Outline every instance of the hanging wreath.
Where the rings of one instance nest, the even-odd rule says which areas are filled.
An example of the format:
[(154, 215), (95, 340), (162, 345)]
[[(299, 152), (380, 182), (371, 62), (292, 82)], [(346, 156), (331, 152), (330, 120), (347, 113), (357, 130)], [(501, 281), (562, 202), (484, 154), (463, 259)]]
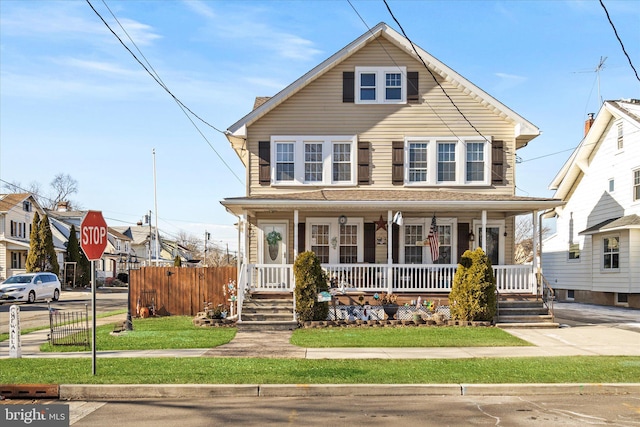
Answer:
[(266, 235), (266, 240), (269, 246), (276, 246), (281, 240), (282, 242), (282, 235), (278, 231), (274, 230), (270, 232)]

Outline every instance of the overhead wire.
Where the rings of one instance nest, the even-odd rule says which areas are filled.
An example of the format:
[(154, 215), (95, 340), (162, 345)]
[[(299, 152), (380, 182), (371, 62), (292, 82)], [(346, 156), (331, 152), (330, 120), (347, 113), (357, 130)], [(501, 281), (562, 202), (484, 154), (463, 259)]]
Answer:
[[(492, 142), (475, 127), (458, 107), (439, 82), (418, 52), (413, 42), (408, 38), (401, 25), (395, 17), (385, 0), (385, 4), (390, 14), (401, 29), (404, 36), (409, 42), (420, 60), (435, 82), (456, 109), (482, 139), (487, 142), (489, 146), (493, 146)], [(466, 142), (463, 138), (458, 136), (456, 132), (450, 127), (448, 122), (442, 118), (438, 112), (429, 102), (425, 97), (423, 101), (446, 128), (450, 131), (453, 136), (466, 146)], [(374, 35), (371, 29), (364, 19), (351, 2), (351, 0), (346, 0), (371, 34)], [(400, 71), (400, 67), (392, 56), (381, 42), (377, 40), (381, 47), (385, 52), (385, 53)], [(501, 150), (505, 155), (510, 155), (510, 151), (509, 151), (503, 147)], [(504, 180), (505, 177), (497, 174), (493, 171), (491, 171), (492, 176), (498, 176)]]
[[(118, 24), (123, 31), (150, 67), (147, 67), (123, 41), (91, 3), (90, 0), (86, 0), (90, 7), (119, 42), (133, 57), (138, 63), (153, 79), (157, 83), (165, 90), (178, 105), (187, 118), (225, 166), (242, 185), (243, 183), (242, 179), (237, 175), (226, 161), (215, 148), (189, 115), (187, 112), (209, 127), (226, 136), (225, 132), (212, 125), (197, 114), (187, 106), (176, 96), (175, 96), (162, 80), (125, 29), (108, 6), (104, 0), (102, 1)], [(150, 68), (154, 71), (152, 72), (148, 69)]]
[(640, 81), (640, 77), (636, 69), (633, 64), (631, 59), (625, 48), (624, 44), (621, 39), (613, 22), (605, 5), (604, 4), (603, 0), (599, 0), (600, 5), (604, 10), (608, 20), (622, 49), (622, 50), (628, 61), (635, 74), (636, 79)]

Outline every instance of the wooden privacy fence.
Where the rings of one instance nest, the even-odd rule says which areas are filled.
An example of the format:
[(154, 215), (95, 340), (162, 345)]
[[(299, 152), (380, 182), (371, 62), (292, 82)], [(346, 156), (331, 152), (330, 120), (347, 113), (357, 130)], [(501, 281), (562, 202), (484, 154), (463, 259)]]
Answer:
[(237, 267), (215, 267), (193, 268), (171, 267), (144, 267), (137, 270), (131, 270), (129, 279), (130, 293), (130, 307), (132, 314), (136, 317), (137, 309), (143, 307), (152, 308), (156, 314), (185, 315), (193, 316), (203, 310), (205, 302), (210, 303), (212, 308), (221, 304), (228, 306), (232, 303), (228, 301), (230, 294), (224, 295), (224, 289), (230, 281), (235, 283), (237, 276)]

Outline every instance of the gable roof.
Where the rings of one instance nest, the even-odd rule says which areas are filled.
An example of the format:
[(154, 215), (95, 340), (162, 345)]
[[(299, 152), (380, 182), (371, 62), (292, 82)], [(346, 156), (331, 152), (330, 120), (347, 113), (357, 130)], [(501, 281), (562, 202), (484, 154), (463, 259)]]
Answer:
[(598, 141), (606, 130), (610, 122), (617, 119), (624, 118), (630, 122), (635, 124), (640, 132), (640, 101), (636, 100), (621, 100), (619, 101), (605, 101), (602, 106), (588, 132), (562, 167), (548, 187), (552, 190), (557, 190), (553, 197), (563, 199), (570, 193), (575, 182), (583, 172), (588, 160), (599, 147)]
[[(247, 133), (246, 129), (249, 126), (313, 81), (317, 79), (378, 37), (383, 37), (419, 61), (418, 57), (411, 44), (406, 38), (383, 22), (381, 22), (339, 51), (331, 56), (272, 97), (265, 100), (261, 98), (262, 103), (256, 102), (253, 110), (228, 128), (226, 132), (227, 137), (232, 144), (236, 143), (242, 144)], [(540, 130), (534, 125), (466, 79), (427, 52), (414, 44), (418, 53), (433, 73), (438, 75), (455, 86), (461, 88), (471, 97), (479, 101), (498, 115), (510, 118), (516, 125), (516, 138), (520, 138), (519, 142), (523, 145), (540, 134)]]
[(0, 213), (5, 213), (21, 203), (26, 200), (29, 199), (36, 210), (42, 215), (43, 211), (33, 196), (29, 193), (11, 193), (9, 194), (0, 194)]

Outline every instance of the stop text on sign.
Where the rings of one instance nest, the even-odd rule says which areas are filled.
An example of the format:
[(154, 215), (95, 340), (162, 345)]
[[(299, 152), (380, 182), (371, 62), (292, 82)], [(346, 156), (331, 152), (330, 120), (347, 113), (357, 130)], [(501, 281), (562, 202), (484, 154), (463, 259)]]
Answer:
[(103, 243), (107, 237), (107, 228), (99, 226), (85, 226), (82, 230), (82, 245), (98, 245)]

